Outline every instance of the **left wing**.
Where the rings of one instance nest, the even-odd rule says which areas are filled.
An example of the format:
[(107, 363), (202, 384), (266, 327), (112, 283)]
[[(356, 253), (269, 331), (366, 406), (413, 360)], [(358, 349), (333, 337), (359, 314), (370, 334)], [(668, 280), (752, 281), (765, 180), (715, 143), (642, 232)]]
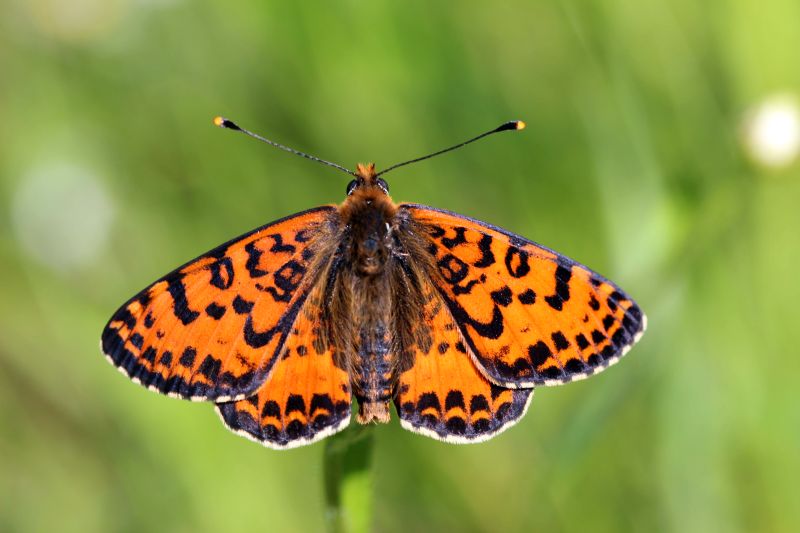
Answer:
[(330, 240), (327, 222), (335, 207), (322, 206), (273, 222), (218, 247), (161, 278), (125, 303), (111, 318), (102, 333), (101, 348), (110, 362), (135, 382), (161, 393), (186, 399), (224, 401), (249, 396), (261, 385), (285, 341), (313, 282), (314, 259), (318, 254), (315, 245)]
[(414, 204), (400, 204), (400, 210), (407, 218), (410, 230), (424, 239), (435, 264), (434, 281), (482, 371), (493, 383), (514, 388), (561, 384), (597, 373), (618, 360), (640, 337), (646, 327), (646, 318), (635, 302), (614, 284), (581, 264), (524, 238), (483, 222), (447, 211)]

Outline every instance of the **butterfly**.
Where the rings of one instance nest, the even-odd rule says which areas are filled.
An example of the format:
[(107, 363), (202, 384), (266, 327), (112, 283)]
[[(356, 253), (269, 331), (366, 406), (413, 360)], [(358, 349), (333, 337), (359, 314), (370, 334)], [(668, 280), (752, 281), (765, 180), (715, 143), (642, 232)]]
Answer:
[(280, 450), (309, 444), (342, 430), (351, 422), (351, 405), (356, 399), (358, 424), (389, 422), (393, 402), (402, 428), (443, 441), (457, 443), (483, 442), (515, 424), (526, 412), (537, 386), (559, 385), (593, 375), (618, 361), (644, 333), (647, 319), (637, 304), (614, 283), (565, 256), (496, 226), (445, 210), (412, 203), (393, 203), (383, 174), (398, 167), (443, 153), (497, 132), (524, 129), (524, 122), (514, 120), (456, 146), (376, 172), (375, 164), (359, 164), (354, 171), (283, 146), (217, 116), (214, 124), (240, 132), (283, 149), (352, 174), (343, 204), (316, 207), (267, 224), (219, 246), (162, 277), (122, 305), (103, 329), (101, 344), (107, 359), (134, 382), (167, 396), (214, 403), (223, 423), (233, 432)]

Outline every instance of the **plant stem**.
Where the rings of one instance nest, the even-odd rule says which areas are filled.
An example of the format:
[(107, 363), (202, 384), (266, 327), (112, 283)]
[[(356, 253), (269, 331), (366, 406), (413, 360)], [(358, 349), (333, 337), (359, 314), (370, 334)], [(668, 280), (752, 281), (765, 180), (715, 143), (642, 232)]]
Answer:
[(372, 484), (371, 469), (373, 442), (372, 426), (353, 426), (327, 439), (324, 454), (324, 478), (326, 505), (326, 526), (330, 533), (362, 533), (370, 530), (372, 518)]

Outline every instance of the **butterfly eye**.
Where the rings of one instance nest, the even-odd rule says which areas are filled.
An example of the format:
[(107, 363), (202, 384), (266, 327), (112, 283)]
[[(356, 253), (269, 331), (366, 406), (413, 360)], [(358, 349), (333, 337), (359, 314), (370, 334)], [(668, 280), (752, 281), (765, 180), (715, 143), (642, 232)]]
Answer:
[(348, 183), (346, 190), (346, 195), (348, 195), (352, 194), (358, 183), (357, 180), (353, 180)]
[(382, 189), (384, 193), (389, 194), (389, 188), (388, 183), (384, 180), (378, 177), (377, 181), (377, 185)]

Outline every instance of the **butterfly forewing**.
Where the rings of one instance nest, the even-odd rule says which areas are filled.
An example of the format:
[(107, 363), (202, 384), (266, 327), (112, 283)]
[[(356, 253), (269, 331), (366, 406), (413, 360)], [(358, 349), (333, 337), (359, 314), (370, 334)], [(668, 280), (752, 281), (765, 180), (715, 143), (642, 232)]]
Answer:
[(415, 204), (401, 204), (401, 209), (408, 213), (418, 233), (425, 235), (428, 243), (427, 252), (433, 257), (436, 272), (433, 278), (465, 341), (480, 368), (492, 382), (508, 387), (530, 387), (540, 384), (559, 384), (591, 375), (617, 361), (638, 339), (645, 327), (645, 318), (637, 304), (614, 284), (580, 264), (535, 243), (485, 223), (453, 213)]
[(254, 392), (264, 380), (287, 337), (313, 281), (318, 242), (325, 241), (328, 217), (335, 208), (324, 206), (283, 219), (250, 232), (203, 255), (157, 281), (124, 304), (109, 321), (102, 334), (102, 349), (111, 362), (135, 381), (158, 392), (195, 400), (226, 400), (242, 398)]

